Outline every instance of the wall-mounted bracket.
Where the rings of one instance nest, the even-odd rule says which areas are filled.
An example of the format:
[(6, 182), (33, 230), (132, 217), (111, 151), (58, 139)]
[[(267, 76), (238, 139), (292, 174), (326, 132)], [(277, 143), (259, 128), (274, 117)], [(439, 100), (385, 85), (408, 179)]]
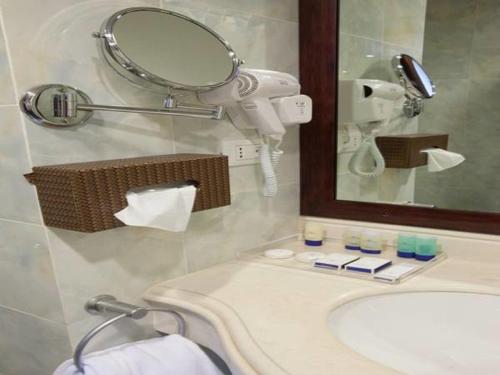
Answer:
[(93, 104), (89, 96), (77, 88), (61, 84), (48, 84), (35, 87), (26, 92), (20, 102), (21, 109), (35, 124), (58, 127), (62, 127), (78, 125), (86, 123), (95, 111), (129, 112), (147, 114), (178, 116), (219, 120), (224, 116), (224, 108), (220, 106), (211, 106), (183, 104), (178, 103), (173, 96), (169, 95), (164, 99), (163, 108), (150, 108)]
[(412, 118), (417, 116), (421, 114), (424, 110), (424, 104), (423, 100), (424, 99), (411, 97), (407, 95), (405, 101), (403, 105), (403, 111), (405, 115), (409, 118)]

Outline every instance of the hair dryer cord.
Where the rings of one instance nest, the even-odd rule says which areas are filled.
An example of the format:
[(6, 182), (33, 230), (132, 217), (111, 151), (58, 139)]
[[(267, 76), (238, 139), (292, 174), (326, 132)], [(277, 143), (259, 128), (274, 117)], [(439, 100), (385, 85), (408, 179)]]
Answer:
[[(377, 146), (375, 139), (375, 135), (371, 135), (371, 136), (364, 140), (358, 149), (352, 157), (349, 162), (349, 168), (350, 172), (356, 175), (364, 177), (375, 177), (379, 176), (384, 172), (385, 168), (385, 161), (383, 156)], [(375, 165), (374, 169), (370, 171), (365, 171), (361, 170), (361, 166), (365, 158), (368, 154), (372, 157)]]
[(261, 166), (264, 178), (263, 195), (267, 197), (273, 197), (277, 195), (278, 191), (278, 180), (276, 175), (275, 168), (278, 164), (281, 157), (283, 153), (283, 151), (279, 149), (280, 141), (271, 149), (270, 141), (263, 141), (260, 150), (260, 158)]

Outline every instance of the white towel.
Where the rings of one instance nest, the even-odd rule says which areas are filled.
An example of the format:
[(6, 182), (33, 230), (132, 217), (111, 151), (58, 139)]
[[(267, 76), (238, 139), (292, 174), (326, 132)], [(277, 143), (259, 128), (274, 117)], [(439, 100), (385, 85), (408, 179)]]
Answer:
[[(89, 354), (83, 358), (85, 375), (220, 375), (219, 370), (195, 343), (178, 335), (171, 335), (164, 337), (129, 343), (113, 348)], [(75, 367), (71, 359), (62, 364), (55, 370), (54, 375), (75, 375), (80, 374)]]

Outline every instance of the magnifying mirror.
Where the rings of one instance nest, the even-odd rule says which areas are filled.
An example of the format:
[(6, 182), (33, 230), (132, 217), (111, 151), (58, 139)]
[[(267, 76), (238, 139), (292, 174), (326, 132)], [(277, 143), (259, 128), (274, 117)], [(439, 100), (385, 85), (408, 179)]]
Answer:
[(435, 86), (430, 77), (426, 72), (422, 65), (415, 59), (411, 56), (406, 54), (401, 54), (394, 57), (392, 62), (396, 73), (400, 79), (401, 85), (406, 89), (406, 100), (403, 106), (403, 110), (406, 116), (410, 118), (417, 116), (423, 112), (424, 108), (423, 99), (429, 99), (435, 96), (436, 92)]
[(423, 99), (428, 99), (433, 97), (436, 93), (435, 86), (423, 67), (418, 61), (411, 56), (406, 54), (402, 54), (394, 57), (393, 62), (394, 69), (400, 78), (406, 89), (412, 96)]
[(114, 14), (105, 21), (100, 32), (94, 34), (101, 42), (101, 49), (106, 60), (119, 74), (133, 82), (147, 88), (156, 89), (174, 88), (195, 91), (205, 91), (226, 84), (236, 76), (240, 62), (231, 47), (222, 37), (206, 26), (182, 14), (157, 8), (136, 7), (122, 10)]
[(219, 120), (224, 116), (224, 108), (220, 106), (195, 105), (178, 103), (171, 90), (187, 90), (195, 92), (203, 92), (227, 84), (238, 76), (238, 67), (242, 64), (228, 43), (219, 35), (208, 27), (184, 15), (158, 8), (136, 7), (121, 10), (105, 20), (99, 32), (93, 33), (105, 60), (115, 71), (130, 81), (152, 91), (166, 93), (162, 108), (145, 108), (94, 104), (84, 92), (76, 88), (60, 84), (50, 84), (34, 87), (24, 94), (20, 102), (21, 110), (36, 124), (57, 127), (73, 126), (85, 123), (95, 110), (181, 116)]

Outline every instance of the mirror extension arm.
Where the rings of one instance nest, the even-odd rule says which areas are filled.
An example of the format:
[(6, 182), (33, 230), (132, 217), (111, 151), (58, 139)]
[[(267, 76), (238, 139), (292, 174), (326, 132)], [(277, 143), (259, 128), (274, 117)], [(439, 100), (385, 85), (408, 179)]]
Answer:
[(69, 86), (58, 84), (49, 84), (36, 87), (28, 91), (21, 100), (20, 105), (23, 112), (34, 122), (40, 125), (59, 126), (70, 126), (83, 124), (91, 117), (93, 112), (97, 110), (103, 111), (122, 112), (127, 112), (147, 114), (180, 116), (196, 118), (201, 118), (219, 120), (224, 116), (224, 107), (220, 106), (207, 106), (201, 105), (197, 106), (188, 104), (179, 104), (173, 96), (168, 96), (164, 102), (164, 108), (152, 108), (106, 105), (93, 104), (89, 96), (83, 92), (75, 88)]

